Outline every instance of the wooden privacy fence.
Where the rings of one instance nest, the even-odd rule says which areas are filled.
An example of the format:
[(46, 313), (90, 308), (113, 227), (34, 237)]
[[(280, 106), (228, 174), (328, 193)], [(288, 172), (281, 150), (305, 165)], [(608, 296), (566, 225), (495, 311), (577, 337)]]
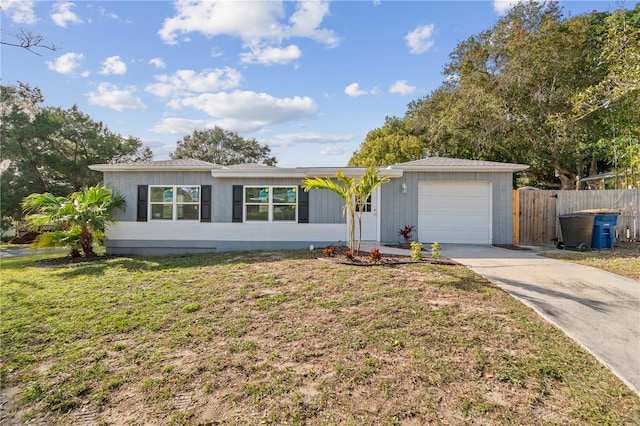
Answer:
[(620, 212), (615, 230), (616, 241), (640, 241), (640, 188), (621, 190), (514, 190), (513, 197), (514, 227), (513, 244), (530, 245), (553, 245), (562, 238), (559, 220), (560, 215), (572, 213), (583, 210), (600, 209), (614, 209)]

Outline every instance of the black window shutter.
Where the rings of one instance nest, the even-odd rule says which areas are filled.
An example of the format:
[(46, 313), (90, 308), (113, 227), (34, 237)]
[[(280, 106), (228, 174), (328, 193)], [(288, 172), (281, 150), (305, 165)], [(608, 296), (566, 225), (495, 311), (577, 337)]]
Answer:
[(201, 217), (200, 222), (212, 222), (212, 186), (210, 185), (201, 185), (201, 203), (200, 207), (202, 212), (200, 213)]
[(147, 215), (148, 209), (147, 205), (148, 199), (148, 185), (138, 185), (137, 204), (137, 222), (145, 222), (148, 220)]
[(309, 192), (305, 191), (300, 185), (298, 188), (298, 223), (309, 223)]
[(243, 185), (232, 185), (232, 222), (243, 222)]

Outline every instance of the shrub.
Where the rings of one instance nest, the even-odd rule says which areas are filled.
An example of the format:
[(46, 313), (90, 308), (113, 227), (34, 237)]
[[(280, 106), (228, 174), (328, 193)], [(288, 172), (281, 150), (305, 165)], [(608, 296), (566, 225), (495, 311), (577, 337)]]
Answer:
[(343, 255), (349, 261), (353, 261), (354, 259), (354, 255), (352, 251), (348, 250), (346, 250)]
[(414, 225), (406, 225), (398, 231), (398, 235), (401, 235), (404, 239), (404, 243), (408, 245), (410, 241), (412, 232), (414, 231), (415, 227)]
[(330, 245), (326, 247), (325, 247), (323, 251), (324, 255), (327, 257), (333, 257), (335, 253), (336, 248), (334, 245)]
[(377, 247), (373, 247), (375, 248), (372, 248), (369, 254), (369, 258), (375, 263), (381, 262), (380, 261), (382, 257), (382, 254)]
[(411, 257), (416, 260), (421, 260), (425, 257), (424, 256), (422, 252), (422, 243), (418, 242), (411, 242)]
[(439, 243), (437, 242), (433, 242), (433, 243), (431, 246), (431, 256), (433, 259), (437, 259), (441, 257), (441, 247)]

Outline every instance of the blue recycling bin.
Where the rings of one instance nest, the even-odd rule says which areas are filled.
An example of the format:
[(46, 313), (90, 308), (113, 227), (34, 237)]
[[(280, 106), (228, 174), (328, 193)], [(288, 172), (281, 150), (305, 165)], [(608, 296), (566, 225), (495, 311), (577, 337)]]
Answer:
[(614, 228), (617, 224), (618, 214), (596, 214), (594, 218), (594, 228), (593, 228), (591, 248), (610, 249), (614, 248), (615, 237)]

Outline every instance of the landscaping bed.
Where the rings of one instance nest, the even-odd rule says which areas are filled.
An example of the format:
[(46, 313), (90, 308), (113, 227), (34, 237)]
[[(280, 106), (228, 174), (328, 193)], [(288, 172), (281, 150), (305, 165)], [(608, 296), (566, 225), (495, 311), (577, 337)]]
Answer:
[[(380, 252), (378, 248), (374, 248), (369, 252), (361, 251), (352, 253), (346, 246), (328, 246), (318, 251), (317, 259), (338, 264), (358, 266), (390, 266), (415, 263), (426, 263), (442, 265), (459, 265), (459, 263), (447, 258), (439, 257), (435, 258), (424, 254), (426, 249), (422, 250), (420, 258), (416, 258), (409, 255), (404, 256), (400, 255), (384, 254)], [(387, 247), (392, 247), (410, 250), (410, 247), (399, 245), (387, 245)]]

